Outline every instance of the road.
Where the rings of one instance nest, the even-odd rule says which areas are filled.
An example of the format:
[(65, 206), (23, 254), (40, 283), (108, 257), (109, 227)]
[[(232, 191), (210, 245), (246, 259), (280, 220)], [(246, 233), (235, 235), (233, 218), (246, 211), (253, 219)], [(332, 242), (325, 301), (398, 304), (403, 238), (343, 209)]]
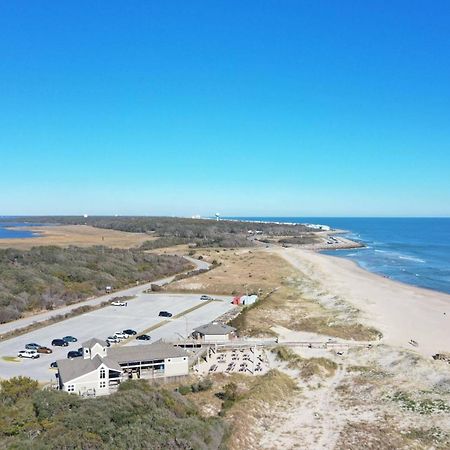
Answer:
[[(32, 316), (5, 323), (0, 325), (0, 335), (4, 334), (13, 330), (23, 328), (34, 323), (48, 320), (52, 317), (68, 313), (79, 307), (88, 305), (91, 306), (96, 306), (115, 297), (126, 296), (132, 296), (137, 295), (150, 288), (151, 284), (156, 284), (162, 286), (169, 283), (174, 279), (175, 275), (166, 278), (135, 286), (98, 297), (93, 298), (50, 311), (43, 312)], [(207, 269), (211, 266), (209, 263), (186, 256), (183, 257), (195, 265), (195, 269)]]
[[(165, 294), (155, 293), (149, 294), (137, 293), (137, 298), (128, 303), (128, 307), (117, 307), (109, 306), (38, 329), (24, 335), (13, 338), (0, 343), (0, 378), (7, 378), (20, 375), (25, 375), (43, 382), (54, 381), (55, 371), (48, 368), (51, 362), (66, 357), (68, 351), (78, 349), (82, 342), (93, 337), (104, 339), (115, 332), (128, 328), (132, 328), (138, 332), (148, 331), (154, 341), (162, 338), (170, 341), (183, 339), (198, 326), (209, 322), (235, 307), (231, 302), (231, 298), (221, 297), (211, 302), (200, 300), (200, 294)], [(77, 337), (79, 341), (63, 348), (53, 347), (54, 352), (49, 355), (41, 355), (39, 359), (34, 360), (11, 358), (16, 356), (18, 351), (24, 349), (25, 344), (33, 342), (41, 345), (50, 347), (52, 339), (61, 338), (67, 335), (71, 335)], [(186, 313), (179, 318), (169, 319), (157, 316), (160, 310), (168, 310), (174, 315)], [(142, 345), (150, 342), (131, 340), (125, 345)]]

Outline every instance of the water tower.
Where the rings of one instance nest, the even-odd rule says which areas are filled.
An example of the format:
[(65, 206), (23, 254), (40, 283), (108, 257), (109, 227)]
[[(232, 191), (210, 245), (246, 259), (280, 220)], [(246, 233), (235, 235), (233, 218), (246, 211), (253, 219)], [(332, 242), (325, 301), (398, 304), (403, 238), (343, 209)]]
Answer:
[(215, 213), (216, 221), (219, 221), (220, 219), (220, 215), (217, 211), (216, 215)]

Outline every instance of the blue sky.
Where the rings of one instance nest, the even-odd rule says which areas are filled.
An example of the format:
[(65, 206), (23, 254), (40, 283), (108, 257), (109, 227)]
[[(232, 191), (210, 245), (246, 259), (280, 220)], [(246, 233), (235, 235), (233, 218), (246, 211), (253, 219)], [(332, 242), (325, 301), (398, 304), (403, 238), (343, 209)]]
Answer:
[(0, 2), (0, 214), (123, 214), (212, 215), (216, 210), (225, 215), (310, 216), (450, 216), (450, 3), (446, 1), (282, 1), (109, 1), (35, 2)]

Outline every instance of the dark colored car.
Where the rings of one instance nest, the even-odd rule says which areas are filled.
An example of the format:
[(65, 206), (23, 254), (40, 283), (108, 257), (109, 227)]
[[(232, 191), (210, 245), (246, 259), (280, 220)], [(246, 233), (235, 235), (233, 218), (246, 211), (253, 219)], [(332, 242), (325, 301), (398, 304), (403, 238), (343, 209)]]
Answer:
[(167, 311), (160, 311), (159, 314), (160, 317), (172, 317), (173, 314)]
[(50, 348), (46, 347), (39, 347), (37, 350), (38, 353), (48, 354), (52, 353), (52, 350)]
[(57, 364), (57, 362), (55, 361), (50, 364), (50, 368), (55, 369), (58, 367)]
[(64, 336), (66, 337), (61, 338), (65, 341), (69, 343), (72, 342), (77, 342), (77, 338), (76, 338), (72, 336)]
[(74, 358), (81, 357), (84, 355), (81, 352), (77, 351), (69, 351), (67, 355), (67, 358), (71, 359)]
[(67, 342), (62, 339), (53, 339), (51, 345), (54, 346), (61, 346), (65, 347), (69, 345), (68, 342)]
[(151, 337), (148, 335), (144, 334), (142, 335), (136, 336), (136, 340), (140, 340), (147, 341), (151, 340)]
[(135, 335), (138, 333), (135, 330), (131, 329), (127, 329), (123, 330), (123, 333), (129, 335)]
[(30, 343), (25, 345), (25, 349), (30, 350), (37, 350), (41, 347), (42, 347), (41, 345), (34, 343)]

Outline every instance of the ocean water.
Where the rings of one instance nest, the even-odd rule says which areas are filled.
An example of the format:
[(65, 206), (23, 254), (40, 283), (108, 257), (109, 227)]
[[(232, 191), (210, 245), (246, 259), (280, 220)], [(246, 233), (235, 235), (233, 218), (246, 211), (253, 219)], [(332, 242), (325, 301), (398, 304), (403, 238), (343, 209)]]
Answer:
[(326, 251), (322, 252), (352, 260), (365, 269), (405, 283), (430, 289), (450, 293), (450, 218), (326, 218), (316, 217), (288, 218), (274, 217), (270, 218), (254, 217), (240, 219), (247, 219), (300, 223), (312, 223), (325, 224), (338, 229), (348, 230), (345, 236), (353, 240), (361, 242), (367, 247), (359, 249)]

